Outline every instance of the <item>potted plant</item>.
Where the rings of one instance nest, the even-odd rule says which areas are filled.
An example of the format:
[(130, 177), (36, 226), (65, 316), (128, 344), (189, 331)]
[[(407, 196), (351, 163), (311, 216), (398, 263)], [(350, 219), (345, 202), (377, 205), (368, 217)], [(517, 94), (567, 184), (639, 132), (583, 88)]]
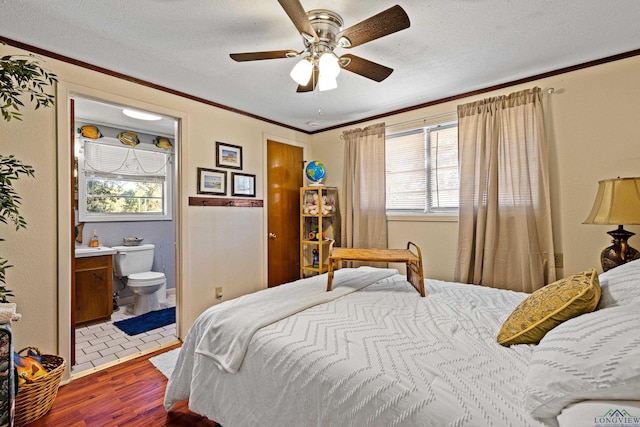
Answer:
[[(54, 96), (46, 92), (47, 88), (57, 81), (57, 76), (41, 67), (39, 59), (32, 55), (5, 55), (0, 58), (0, 110), (5, 121), (22, 120), (20, 109), (24, 104), (22, 100), (28, 98), (30, 102), (35, 104), (35, 109), (42, 107), (51, 107), (54, 103)], [(0, 222), (14, 225), (16, 230), (26, 227), (27, 223), (19, 211), (21, 199), (13, 186), (15, 181), (22, 177), (28, 176), (33, 177), (35, 172), (33, 167), (22, 162), (13, 155), (7, 155), (0, 153)], [(6, 303), (13, 294), (11, 290), (7, 289), (6, 278), (6, 270), (11, 267), (6, 259), (0, 258), (0, 303)]]

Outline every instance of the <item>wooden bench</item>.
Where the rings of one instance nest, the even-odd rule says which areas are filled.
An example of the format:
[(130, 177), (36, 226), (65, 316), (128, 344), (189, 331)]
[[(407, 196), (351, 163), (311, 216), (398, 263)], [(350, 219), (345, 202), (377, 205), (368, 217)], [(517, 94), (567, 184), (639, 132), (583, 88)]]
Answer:
[[(401, 262), (406, 263), (407, 279), (416, 289), (423, 298), (425, 296), (422, 257), (420, 248), (412, 242), (408, 242), (407, 249), (381, 249), (349, 248), (333, 247), (334, 243), (332, 240), (329, 247), (328, 276), (327, 291), (332, 291), (332, 285), (334, 268), (339, 267), (341, 262)], [(416, 250), (417, 254), (410, 250), (411, 245)]]

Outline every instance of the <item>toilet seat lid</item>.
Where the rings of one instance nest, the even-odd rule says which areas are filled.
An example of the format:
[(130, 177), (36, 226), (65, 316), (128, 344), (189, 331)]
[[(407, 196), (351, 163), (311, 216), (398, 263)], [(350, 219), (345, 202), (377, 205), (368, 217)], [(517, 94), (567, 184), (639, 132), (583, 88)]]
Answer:
[(149, 282), (156, 282), (160, 280), (165, 280), (165, 274), (160, 272), (143, 272), (141, 273), (137, 273), (129, 275), (128, 278), (129, 283), (133, 282), (140, 285), (145, 284), (155, 284)]

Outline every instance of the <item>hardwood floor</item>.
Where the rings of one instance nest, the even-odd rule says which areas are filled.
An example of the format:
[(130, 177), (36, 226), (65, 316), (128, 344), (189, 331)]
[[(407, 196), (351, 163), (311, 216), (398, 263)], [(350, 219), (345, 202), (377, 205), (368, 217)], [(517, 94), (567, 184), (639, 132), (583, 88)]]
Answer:
[(216, 423), (189, 411), (186, 402), (180, 402), (171, 413), (167, 413), (163, 406), (163, 400), (167, 379), (147, 360), (162, 352), (156, 352), (75, 380), (61, 387), (50, 411), (43, 417), (31, 423), (29, 427), (55, 426), (76, 427), (117, 427), (122, 426), (133, 427), (178, 426), (193, 427), (221, 427)]

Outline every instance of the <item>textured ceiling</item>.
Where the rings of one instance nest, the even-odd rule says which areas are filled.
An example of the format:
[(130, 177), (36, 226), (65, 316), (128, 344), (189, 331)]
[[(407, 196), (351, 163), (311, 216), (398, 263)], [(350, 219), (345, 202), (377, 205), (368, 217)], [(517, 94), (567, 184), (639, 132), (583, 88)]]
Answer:
[(395, 69), (390, 77), (379, 83), (343, 70), (338, 78), (338, 89), (324, 92), (297, 93), (289, 72), (299, 59), (281, 59), (240, 63), (229, 59), (229, 53), (290, 49), (302, 51), (303, 40), (278, 2), (274, 0), (120, 0), (98, 1), (64, 0), (0, 0), (0, 36), (220, 104), (298, 129), (311, 132), (448, 97), (635, 50), (640, 48), (640, 1), (636, 0), (420, 0), (370, 1), (340, 0), (301, 0), (304, 9), (329, 9), (341, 14), (346, 28), (396, 4), (401, 5), (410, 17), (411, 28), (348, 50), (338, 49), (337, 54), (350, 53)]

